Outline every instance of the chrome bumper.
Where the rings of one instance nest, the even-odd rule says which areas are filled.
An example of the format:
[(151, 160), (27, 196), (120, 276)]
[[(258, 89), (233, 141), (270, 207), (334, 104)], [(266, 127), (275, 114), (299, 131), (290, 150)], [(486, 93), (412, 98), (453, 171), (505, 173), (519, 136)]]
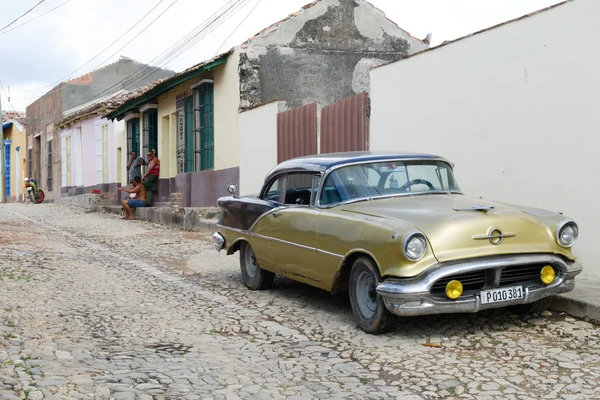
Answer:
[[(473, 313), (486, 309), (499, 308), (512, 305), (531, 303), (537, 300), (573, 290), (575, 285), (574, 279), (582, 270), (582, 265), (577, 262), (569, 262), (558, 256), (552, 255), (518, 255), (514, 256), (504, 256), (454, 262), (443, 263), (414, 278), (402, 279), (388, 279), (377, 286), (377, 292), (383, 299), (387, 308), (391, 313), (401, 316), (411, 316), (448, 313)], [(431, 296), (431, 289), (436, 281), (445, 277), (466, 273), (484, 270), (501, 270), (506, 267), (513, 266), (535, 264), (552, 264), (558, 271), (555, 281), (546, 286), (541, 283), (522, 283), (524, 294), (523, 299), (510, 300), (489, 304), (482, 304), (479, 293), (464, 294), (456, 300)], [(518, 282), (509, 286), (519, 286)]]

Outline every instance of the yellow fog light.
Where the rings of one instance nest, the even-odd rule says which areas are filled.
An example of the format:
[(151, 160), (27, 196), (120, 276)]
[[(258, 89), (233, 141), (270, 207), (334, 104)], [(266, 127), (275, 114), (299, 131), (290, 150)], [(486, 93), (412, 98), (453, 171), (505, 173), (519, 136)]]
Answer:
[(452, 280), (447, 284), (446, 289), (446, 293), (447, 297), (453, 300), (458, 298), (462, 295), (463, 291), (463, 286), (461, 282), (457, 280)]
[(551, 284), (555, 279), (556, 277), (556, 273), (553, 267), (549, 266), (546, 266), (542, 268), (540, 276), (543, 283), (547, 285)]

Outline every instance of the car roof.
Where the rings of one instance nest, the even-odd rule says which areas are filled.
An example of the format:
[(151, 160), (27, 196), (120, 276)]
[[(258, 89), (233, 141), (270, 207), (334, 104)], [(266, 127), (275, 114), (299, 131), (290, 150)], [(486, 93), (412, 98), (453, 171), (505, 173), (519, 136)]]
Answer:
[(404, 159), (420, 159), (424, 160), (437, 159), (449, 162), (443, 158), (436, 155), (422, 153), (402, 152), (353, 151), (353, 152), (327, 153), (301, 157), (290, 159), (279, 164), (269, 172), (265, 180), (270, 180), (274, 175), (289, 171), (306, 171), (323, 172), (333, 167), (340, 166), (346, 164), (383, 161), (393, 159), (401, 160)]

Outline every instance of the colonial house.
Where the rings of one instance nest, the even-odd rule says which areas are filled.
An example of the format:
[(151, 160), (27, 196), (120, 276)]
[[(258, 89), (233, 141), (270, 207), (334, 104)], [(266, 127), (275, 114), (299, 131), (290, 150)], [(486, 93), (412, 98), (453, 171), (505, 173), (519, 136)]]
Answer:
[(66, 112), (112, 95), (121, 90), (131, 91), (139, 87), (162, 78), (174, 76), (174, 72), (146, 65), (126, 57), (121, 57), (118, 61), (66, 82), (62, 82), (31, 104), (26, 109), (28, 130), (27, 141), (27, 175), (36, 178), (40, 186), (45, 192), (47, 200), (51, 201), (56, 197), (60, 197), (62, 181), (61, 176), (61, 156), (57, 122), (63, 120)]
[(287, 107), (298, 107), (314, 102), (320, 108), (369, 89), (369, 71), (371, 67), (400, 59), (428, 48), (428, 40), (415, 39), (387, 18), (383, 13), (365, 0), (321, 0), (310, 4), (287, 18), (268, 27), (239, 46), (177, 74), (125, 103), (106, 117), (111, 120), (125, 121), (127, 127), (118, 137), (116, 145), (127, 151), (122, 152), (122, 166), (131, 150), (142, 151), (156, 149), (160, 164), (158, 196), (161, 202), (169, 202), (172, 197), (181, 199), (182, 206), (213, 206), (217, 198), (226, 193), (227, 184), (239, 182), (240, 150), (240, 132), (239, 113), (276, 100), (284, 101)]
[(125, 169), (125, 164), (120, 163), (122, 159), (121, 149), (116, 142), (116, 133), (124, 130), (124, 122), (106, 120), (102, 118), (103, 115), (114, 110), (125, 101), (150, 88), (161, 82), (164, 78), (131, 91), (120, 90), (113, 94), (66, 111), (63, 119), (55, 123), (60, 137), (61, 165), (61, 196), (74, 196), (98, 190), (102, 193), (115, 193), (118, 186), (122, 183), (120, 171)]
[(25, 159), (26, 134), (25, 123), (25, 113), (15, 112), (2, 112), (2, 131), (3, 155), (2, 159), (4, 163), (5, 182), (3, 182), (2, 199), (5, 202), (23, 201), (24, 197)]

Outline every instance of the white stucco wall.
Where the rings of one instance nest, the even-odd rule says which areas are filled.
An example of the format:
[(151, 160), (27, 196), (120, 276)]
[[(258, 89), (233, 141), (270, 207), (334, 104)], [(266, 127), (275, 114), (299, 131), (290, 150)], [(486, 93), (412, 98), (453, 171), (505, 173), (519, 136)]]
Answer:
[(600, 63), (600, 50), (591, 43), (600, 32), (600, 2), (593, 0), (576, 0), (566, 4), (374, 70), (371, 74), (372, 117), (371, 122), (371, 149), (427, 152), (444, 156), (455, 162), (457, 178), (464, 192), (473, 196), (534, 206), (562, 212), (576, 220), (580, 226), (580, 239), (574, 250), (584, 264), (585, 273), (600, 276), (600, 207), (600, 170), (596, 156), (600, 142), (600, 76), (597, 71)]
[(240, 138), (240, 180), (239, 195), (245, 195), (258, 194), (262, 187), (265, 176), (277, 163), (277, 116), (280, 102), (273, 102), (260, 107), (239, 114)]
[(240, 100), (238, 67), (239, 65), (239, 53), (236, 51), (229, 55), (226, 63), (214, 69), (214, 133), (214, 170), (219, 170), (240, 166), (240, 128), (238, 124), (238, 109)]

